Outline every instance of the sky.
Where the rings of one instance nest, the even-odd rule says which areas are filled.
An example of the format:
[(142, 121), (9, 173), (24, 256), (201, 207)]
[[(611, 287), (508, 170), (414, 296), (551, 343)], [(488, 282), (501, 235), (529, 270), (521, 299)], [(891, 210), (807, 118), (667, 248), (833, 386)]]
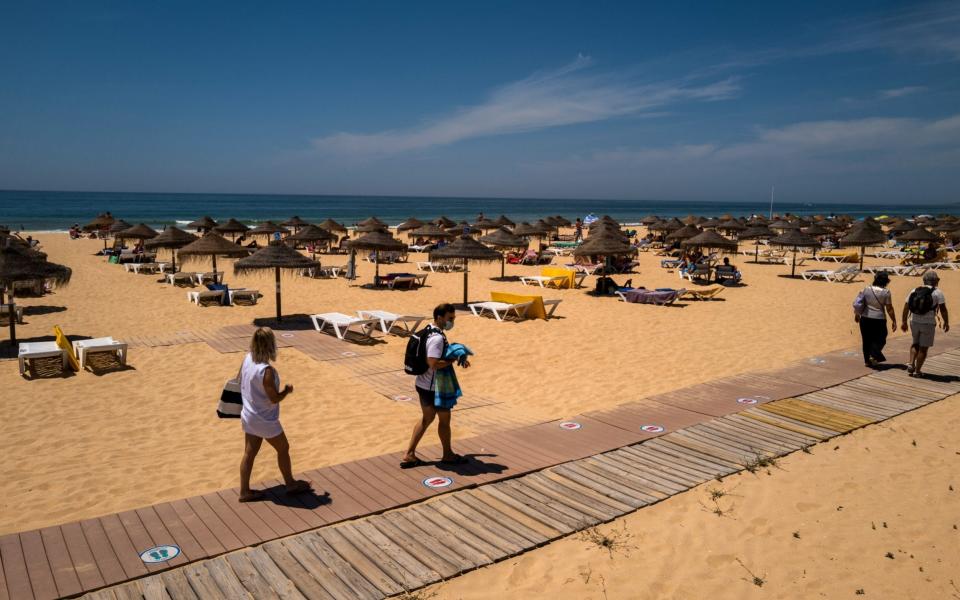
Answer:
[(848, 2), (697, 3), (458, 1), (434, 2), (12, 2), (0, 0), (0, 189), (595, 198), (744, 201), (768, 199), (772, 188), (782, 201), (930, 204), (960, 200), (960, 3)]

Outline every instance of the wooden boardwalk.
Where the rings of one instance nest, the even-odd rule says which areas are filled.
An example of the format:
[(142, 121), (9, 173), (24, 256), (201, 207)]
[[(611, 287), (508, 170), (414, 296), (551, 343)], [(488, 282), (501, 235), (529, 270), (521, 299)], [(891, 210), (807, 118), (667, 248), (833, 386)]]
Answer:
[[(73, 597), (89, 591), (92, 598), (380, 598), (426, 585), (529, 549), (566, 534), (617, 517), (714, 478), (751, 466), (759, 456), (780, 455), (960, 392), (960, 350), (942, 351), (957, 345), (953, 336), (942, 336), (925, 369), (932, 378), (912, 380), (902, 370), (866, 371), (855, 352), (836, 352), (772, 373), (734, 377), (574, 417), (460, 440), (457, 447), (474, 458), (468, 466), (447, 468), (435, 463), (416, 469), (398, 470), (399, 452), (311, 471), (304, 475), (330, 496), (286, 498), (271, 486), (268, 501), (241, 505), (232, 489), (73, 523), (0, 537), (0, 599)], [(892, 342), (888, 356), (895, 361), (904, 350)], [(154, 562), (163, 546), (170, 546), (168, 560)], [(438, 448), (425, 448), (422, 456), (436, 461)]]

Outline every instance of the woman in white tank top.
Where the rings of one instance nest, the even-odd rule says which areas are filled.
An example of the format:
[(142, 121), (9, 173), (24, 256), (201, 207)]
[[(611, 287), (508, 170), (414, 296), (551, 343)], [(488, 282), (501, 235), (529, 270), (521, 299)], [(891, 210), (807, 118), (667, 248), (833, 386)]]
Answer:
[(255, 459), (264, 439), (277, 451), (278, 464), (285, 483), (287, 494), (310, 491), (309, 482), (293, 479), (288, 442), (279, 419), (279, 403), (293, 392), (293, 386), (287, 385), (281, 390), (279, 376), (270, 362), (276, 359), (277, 351), (275, 336), (270, 328), (258, 328), (252, 337), (250, 353), (245, 356), (239, 374), (242, 402), (241, 423), (245, 436), (245, 450), (241, 465), (241, 478), (240, 502), (249, 502), (264, 498), (263, 490), (250, 490), (250, 477)]

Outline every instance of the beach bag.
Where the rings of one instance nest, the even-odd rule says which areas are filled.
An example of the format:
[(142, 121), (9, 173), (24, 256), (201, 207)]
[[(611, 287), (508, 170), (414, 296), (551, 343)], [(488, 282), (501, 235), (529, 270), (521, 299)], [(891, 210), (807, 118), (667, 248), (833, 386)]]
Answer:
[(242, 406), (242, 400), (240, 388), (240, 384), (238, 379), (230, 379), (224, 384), (218, 405), (217, 412), (218, 417), (223, 418), (240, 418)]
[(866, 302), (864, 294), (864, 290), (858, 293), (858, 294), (852, 304), (853, 308), (854, 315), (858, 317), (862, 316), (866, 310)]
[(415, 376), (423, 374), (427, 372), (428, 368), (426, 352), (426, 346), (427, 338), (433, 333), (443, 333), (435, 325), (431, 324), (410, 336), (407, 343), (404, 360), (404, 370), (406, 374)]
[(933, 297), (933, 288), (926, 286), (921, 286), (912, 291), (908, 299), (908, 307), (911, 313), (918, 315), (922, 315), (926, 314), (932, 310), (934, 306)]

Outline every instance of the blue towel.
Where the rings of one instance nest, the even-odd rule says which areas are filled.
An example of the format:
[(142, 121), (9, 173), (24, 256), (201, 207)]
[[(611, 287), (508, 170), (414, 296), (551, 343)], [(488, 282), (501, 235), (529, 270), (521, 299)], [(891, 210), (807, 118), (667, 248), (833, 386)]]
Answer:
[[(450, 365), (436, 371), (434, 380), (435, 386), (435, 408), (450, 409), (456, 405), (458, 398), (463, 395), (455, 373), (454, 367)], [(461, 343), (448, 344), (442, 359), (453, 361), (462, 366), (469, 356), (473, 355), (472, 351)]]

